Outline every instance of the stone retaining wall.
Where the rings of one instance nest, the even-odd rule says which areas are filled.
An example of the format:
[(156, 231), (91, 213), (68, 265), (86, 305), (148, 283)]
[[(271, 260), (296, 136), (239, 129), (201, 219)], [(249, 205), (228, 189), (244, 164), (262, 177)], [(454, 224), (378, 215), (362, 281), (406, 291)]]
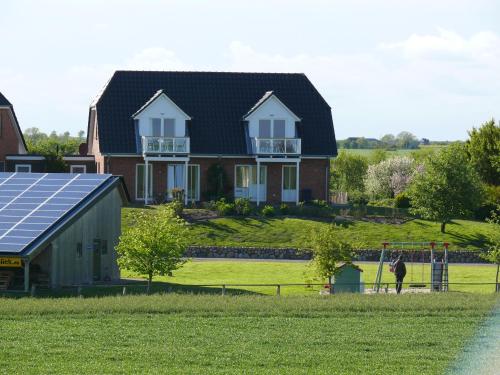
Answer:
[[(228, 258), (251, 259), (278, 259), (301, 260), (307, 260), (311, 259), (311, 250), (299, 250), (292, 248), (264, 248), (242, 247), (220, 247), (214, 246), (206, 247), (190, 246), (184, 255), (188, 257), (207, 258)], [(449, 252), (448, 258), (450, 263), (486, 263), (486, 261), (480, 257), (481, 251), (454, 250)], [(422, 256), (424, 262), (429, 262), (430, 251), (417, 251), (413, 252), (405, 251), (403, 259), (407, 262), (422, 262)], [(379, 261), (381, 250), (358, 250), (355, 259), (361, 261)], [(435, 253), (438, 260), (442, 259), (444, 251), (438, 250)], [(386, 261), (390, 259), (391, 252), (387, 251)]]

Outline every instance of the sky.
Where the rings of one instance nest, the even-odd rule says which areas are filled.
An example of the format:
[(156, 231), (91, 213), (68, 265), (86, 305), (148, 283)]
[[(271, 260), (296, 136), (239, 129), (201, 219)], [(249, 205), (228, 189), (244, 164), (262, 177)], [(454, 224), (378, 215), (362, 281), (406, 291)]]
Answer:
[(304, 72), (330, 105), (338, 139), (354, 136), (376, 137), (405, 130), (432, 140), (455, 140), (467, 138), (467, 131), (493, 117), (500, 119), (500, 2), (496, 0), (386, 0), (302, 1), (288, 0), (244, 1), (160, 0), (138, 1), (45, 1), (1, 0), (0, 7), (0, 90), (13, 104), (22, 128), (37, 127), (46, 132), (54, 131), (75, 133), (86, 129), (89, 104), (116, 70), (185, 70), (263, 72)]

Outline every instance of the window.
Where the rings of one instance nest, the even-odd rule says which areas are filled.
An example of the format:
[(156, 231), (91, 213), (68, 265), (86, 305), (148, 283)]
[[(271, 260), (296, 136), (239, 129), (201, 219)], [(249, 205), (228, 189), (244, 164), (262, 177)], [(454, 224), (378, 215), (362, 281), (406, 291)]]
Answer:
[(260, 184), (257, 185), (257, 165), (237, 165), (235, 169), (235, 188), (234, 192), (235, 198), (248, 198), (255, 201), (257, 197), (257, 190), (259, 190), (259, 201), (266, 201), (267, 179), (267, 167), (260, 165)]
[(83, 247), (81, 242), (79, 242), (78, 244), (77, 242), (76, 251), (76, 255), (78, 258), (82, 258), (83, 254)]
[(70, 173), (77, 174), (82, 174), (86, 173), (86, 166), (84, 165), (71, 165), (70, 168)]
[(182, 164), (169, 164), (167, 168), (167, 184), (168, 198), (173, 199), (172, 192), (173, 189), (179, 189), (184, 190), (185, 183), (184, 178), (184, 172), (185, 166)]
[(0, 172), (4, 172), (5, 168), (5, 166), (4, 162), (0, 162)]
[[(145, 164), (136, 164), (136, 200), (145, 200)], [(153, 173), (152, 164), (148, 164), (148, 183), (149, 197), (152, 197), (153, 193)]]
[(31, 165), (29, 164), (16, 164), (15, 167), (15, 172), (26, 173), (31, 173)]
[(276, 119), (272, 120), (268, 119), (259, 120), (259, 138), (286, 138), (286, 121), (282, 119)]
[(200, 201), (200, 169), (199, 165), (188, 165), (188, 201)]
[(273, 123), (273, 138), (285, 138), (285, 120), (274, 120)]
[(285, 165), (284, 167), (283, 165), (283, 189), (286, 190), (295, 190), (297, 185), (296, 182), (296, 166)]
[(259, 138), (271, 138), (271, 120), (259, 120)]
[(248, 188), (249, 186), (250, 180), (249, 175), (250, 171), (249, 166), (236, 166), (236, 187), (239, 188)]
[(175, 137), (175, 119), (170, 119), (166, 118), (168, 119), (164, 119), (164, 137), (172, 138)]
[(161, 137), (161, 119), (159, 118), (153, 118), (152, 121), (152, 136), (155, 137)]

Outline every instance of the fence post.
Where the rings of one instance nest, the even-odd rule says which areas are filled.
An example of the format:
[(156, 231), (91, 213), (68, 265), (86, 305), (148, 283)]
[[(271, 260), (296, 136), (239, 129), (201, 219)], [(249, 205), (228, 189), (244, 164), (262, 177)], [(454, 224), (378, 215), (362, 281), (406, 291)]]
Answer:
[(31, 289), (31, 297), (34, 297), (36, 293), (36, 284), (32, 284)]
[(222, 295), (223, 297), (226, 293), (226, 287), (224, 283), (222, 286)]
[(280, 286), (278, 283), (277, 288), (276, 295), (279, 296), (280, 296)]
[(123, 286), (122, 291), (122, 295), (125, 296), (127, 292), (127, 287), (125, 286)]

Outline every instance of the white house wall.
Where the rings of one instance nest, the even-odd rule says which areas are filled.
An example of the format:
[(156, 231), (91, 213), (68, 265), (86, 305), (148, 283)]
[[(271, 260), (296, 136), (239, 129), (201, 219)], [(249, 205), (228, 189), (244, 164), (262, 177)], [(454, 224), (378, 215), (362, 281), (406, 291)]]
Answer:
[(281, 102), (274, 97), (271, 97), (251, 114), (247, 119), (249, 122), (249, 134), (250, 138), (256, 138), (259, 134), (259, 120), (264, 119), (284, 119), (286, 124), (285, 133), (287, 138), (295, 138), (295, 117)]
[(141, 136), (152, 136), (152, 118), (164, 118), (175, 119), (175, 137), (186, 137), (185, 121), (188, 119), (182, 111), (170, 100), (163, 95), (162, 95), (157, 98), (146, 108), (134, 118), (139, 119), (139, 132)]

